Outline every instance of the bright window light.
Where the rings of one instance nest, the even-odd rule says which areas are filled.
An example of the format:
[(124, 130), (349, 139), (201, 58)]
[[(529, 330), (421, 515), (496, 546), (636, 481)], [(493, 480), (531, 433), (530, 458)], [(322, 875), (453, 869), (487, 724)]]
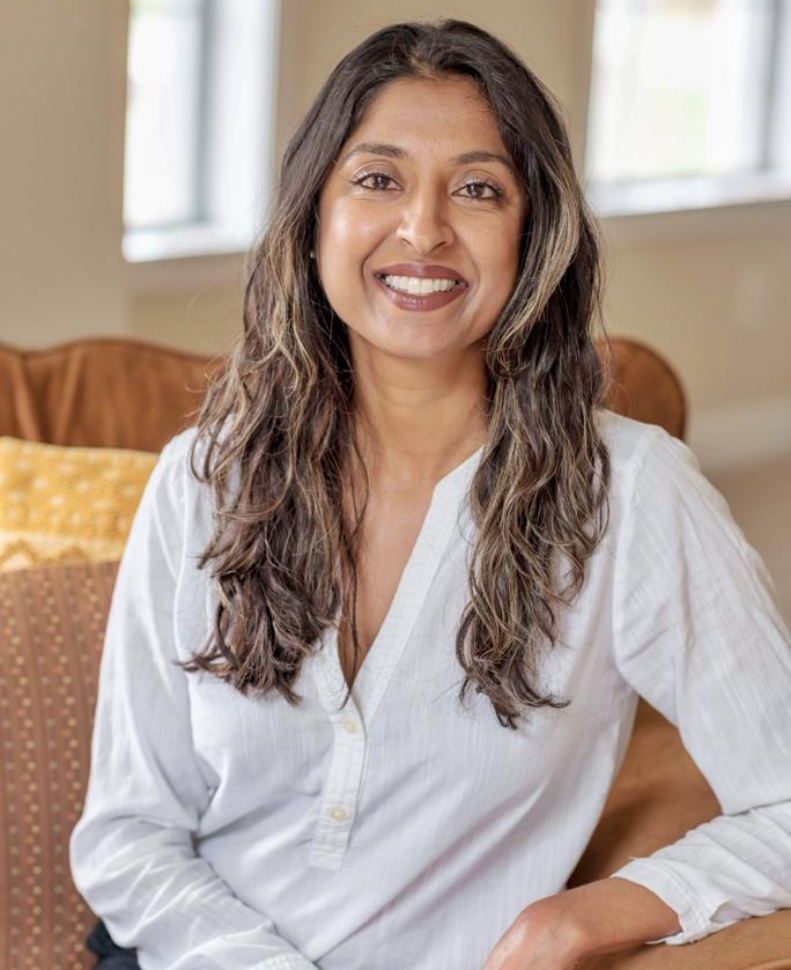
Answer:
[(278, 0), (130, 0), (124, 195), (124, 256), (133, 262), (247, 249), (261, 222), (270, 184), (276, 100), (279, 6)]
[(124, 216), (126, 228), (137, 229), (182, 225), (199, 219), (198, 150), (201, 125), (200, 81), (204, 62), (202, 40), (204, 28), (202, 0), (132, 0), (129, 30), (128, 79), (125, 166)]
[(597, 0), (586, 157), (586, 179), (600, 200), (607, 197), (607, 189), (622, 190), (621, 198), (639, 199), (635, 186), (692, 180), (699, 190), (713, 179), (725, 184), (756, 185), (756, 177), (767, 175), (772, 184), (788, 182), (788, 136), (778, 134), (788, 113), (789, 3), (785, 0)]

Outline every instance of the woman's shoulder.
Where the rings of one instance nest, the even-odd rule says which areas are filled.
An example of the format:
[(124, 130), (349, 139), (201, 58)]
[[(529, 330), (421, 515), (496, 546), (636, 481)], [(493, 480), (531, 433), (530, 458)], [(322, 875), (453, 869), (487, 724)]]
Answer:
[(641, 505), (656, 510), (661, 504), (692, 506), (707, 504), (723, 511), (724, 500), (702, 472), (698, 458), (692, 449), (661, 426), (629, 418), (612, 411), (603, 409), (596, 412), (598, 427), (609, 452), (611, 468), (610, 496), (633, 510)]
[[(159, 455), (159, 462), (170, 476), (181, 474), (192, 487), (199, 487), (205, 484), (193, 474), (196, 469), (204, 476), (204, 464), (211, 437), (208, 429), (200, 429), (197, 423), (189, 426), (174, 435), (166, 442)], [(226, 420), (222, 425), (217, 436), (217, 445), (220, 446), (230, 420)]]
[(658, 425), (637, 420), (605, 408), (594, 411), (597, 428), (605, 441), (613, 461), (625, 465), (639, 463), (643, 458), (644, 452), (652, 446), (661, 443), (663, 439), (672, 437), (665, 429)]
[(182, 556), (192, 560), (201, 553), (210, 539), (215, 526), (215, 496), (212, 484), (205, 479), (204, 458), (208, 443), (205, 435), (200, 435), (197, 425), (191, 425), (171, 437), (162, 448), (147, 488), (151, 492), (150, 499), (163, 537), (169, 545), (180, 547)]
[(200, 448), (204, 438), (198, 436), (198, 426), (193, 424), (174, 435), (166, 442), (160, 453), (159, 460), (169, 467), (187, 466), (190, 453), (193, 447)]
[[(154, 492), (155, 500), (158, 505), (167, 500), (176, 505), (182, 505), (188, 491), (194, 491), (200, 487), (200, 483), (193, 473), (190, 458), (193, 444), (201, 445), (197, 438), (197, 427), (189, 426), (168, 439), (159, 452), (148, 488)], [(200, 468), (199, 456), (196, 452), (194, 467)]]
[(699, 464), (696, 456), (689, 446), (659, 425), (636, 420), (607, 409), (598, 409), (595, 413), (597, 427), (608, 449), (614, 476), (622, 478), (653, 468), (669, 473), (684, 467), (699, 471)]
[(637, 421), (609, 412), (602, 412), (600, 418), (602, 431), (611, 453), (612, 465), (610, 494), (617, 518), (634, 534), (651, 534), (652, 541), (660, 543), (685, 542), (699, 551), (705, 546), (710, 550), (734, 548), (750, 558), (755, 557), (741, 530), (733, 518), (728, 502), (702, 470), (697, 455), (688, 445), (659, 426)]
[(200, 435), (197, 425), (191, 425), (169, 438), (160, 451), (148, 487), (152, 494), (152, 500), (162, 517), (171, 519), (174, 529), (179, 522), (186, 528), (195, 531), (203, 527), (204, 520), (207, 528), (212, 519), (214, 498), (212, 485), (206, 480), (204, 462), (208, 442), (205, 435)]

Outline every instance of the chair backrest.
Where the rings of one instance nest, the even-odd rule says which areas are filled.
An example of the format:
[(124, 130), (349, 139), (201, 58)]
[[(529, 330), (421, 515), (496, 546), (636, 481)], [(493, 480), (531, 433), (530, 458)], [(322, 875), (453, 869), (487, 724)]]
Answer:
[[(203, 356), (130, 338), (85, 338), (45, 349), (24, 350), (0, 343), (0, 434), (60, 445), (127, 448), (158, 452), (169, 438), (191, 423), (190, 416), (198, 407), (210, 377), (223, 358)], [(603, 342), (596, 344), (607, 375), (613, 380), (608, 405), (611, 409), (641, 421), (660, 425), (679, 438), (684, 436), (687, 406), (678, 376), (660, 354), (640, 342), (624, 338), (611, 338), (612, 355)]]
[(189, 416), (199, 405), (207, 385), (208, 376), (221, 362), (220, 358), (212, 358), (129, 338), (87, 338), (40, 350), (22, 350), (0, 344), (0, 434), (59, 445), (124, 448), (158, 452), (171, 437), (191, 423)]
[(607, 405), (613, 411), (644, 422), (659, 425), (682, 441), (686, 433), (687, 415), (686, 397), (681, 381), (670, 363), (658, 352), (641, 342), (629, 338), (611, 337), (612, 357), (606, 354), (606, 345), (601, 342), (596, 344), (606, 372), (612, 379)]

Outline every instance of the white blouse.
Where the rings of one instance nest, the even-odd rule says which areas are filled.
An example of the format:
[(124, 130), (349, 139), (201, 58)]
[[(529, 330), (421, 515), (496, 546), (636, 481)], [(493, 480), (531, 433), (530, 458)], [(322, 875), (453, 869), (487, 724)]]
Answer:
[(567, 709), (532, 711), (516, 732), (500, 726), (486, 696), (471, 690), (463, 707), (456, 701), (463, 674), (454, 655), (454, 630), (466, 600), (467, 560), (473, 533), (465, 497), (482, 448), (440, 480), (382, 628), (357, 675), (348, 707), (338, 710), (345, 690), (334, 631), (324, 631), (294, 686), (302, 703), (247, 698), (205, 672), (187, 674), (170, 661), (187, 659), (207, 637), (216, 602), (210, 581), (195, 565), (212, 529), (211, 491), (190, 474), (186, 459), (194, 427), (174, 437), (163, 450), (142, 496), (119, 568), (101, 662), (90, 777), (83, 813), (70, 837), (70, 861), (76, 887), (119, 945), (136, 948), (141, 970), (477, 970), (518, 913), (532, 901), (562, 891), (594, 831), (629, 741), (639, 694), (671, 720), (720, 801), (723, 814), (646, 858), (632, 860), (616, 873), (656, 892), (679, 914), (682, 931), (655, 943), (681, 944), (700, 939), (739, 920), (791, 905), (791, 639), (775, 605), (772, 581), (688, 447), (659, 428), (603, 411), (597, 413), (612, 457), (611, 523), (588, 565), (583, 592), (561, 618), (561, 641), (542, 666), (542, 686), (573, 700)]

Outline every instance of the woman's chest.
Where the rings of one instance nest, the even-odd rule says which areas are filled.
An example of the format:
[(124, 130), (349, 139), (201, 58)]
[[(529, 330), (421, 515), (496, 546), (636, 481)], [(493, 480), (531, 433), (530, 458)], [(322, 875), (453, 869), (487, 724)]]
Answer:
[[(329, 634), (305, 659), (294, 688), (302, 700), (294, 707), (278, 696), (255, 700), (205, 675), (190, 682), (193, 741), (198, 761), (216, 798), (211, 817), (220, 824), (247, 813), (300, 807), (312, 817), (372, 810), (384, 800), (409, 808), (412, 799), (435, 798), (448, 806), (475, 803), (481, 811), (495, 811), (505, 803), (539, 798), (567, 780), (570, 793), (589, 770), (611, 772), (623, 748), (631, 697), (612, 666), (602, 610), (573, 611), (560, 626), (559, 643), (540, 665), (541, 686), (572, 702), (566, 709), (528, 710), (516, 731), (500, 726), (487, 696), (476, 692), (474, 684), (460, 697), (464, 674), (456, 655), (456, 629), (467, 596), (456, 574), (464, 568), (461, 561), (454, 571), (443, 567), (429, 584), (414, 623), (401, 640), (402, 627), (395, 616), (362, 669), (346, 707), (338, 642)], [(417, 590), (423, 577), (414, 577)]]
[(357, 660), (355, 665), (354, 650), (349, 622), (342, 622), (338, 637), (340, 663), (346, 683), (352, 687), (358, 671), (374, 643), (391, 609), (402, 577), (421, 531), (430, 502), (430, 493), (412, 493), (404, 496), (371, 495), (360, 527), (358, 548), (355, 566), (355, 606), (354, 611), (357, 636)]

